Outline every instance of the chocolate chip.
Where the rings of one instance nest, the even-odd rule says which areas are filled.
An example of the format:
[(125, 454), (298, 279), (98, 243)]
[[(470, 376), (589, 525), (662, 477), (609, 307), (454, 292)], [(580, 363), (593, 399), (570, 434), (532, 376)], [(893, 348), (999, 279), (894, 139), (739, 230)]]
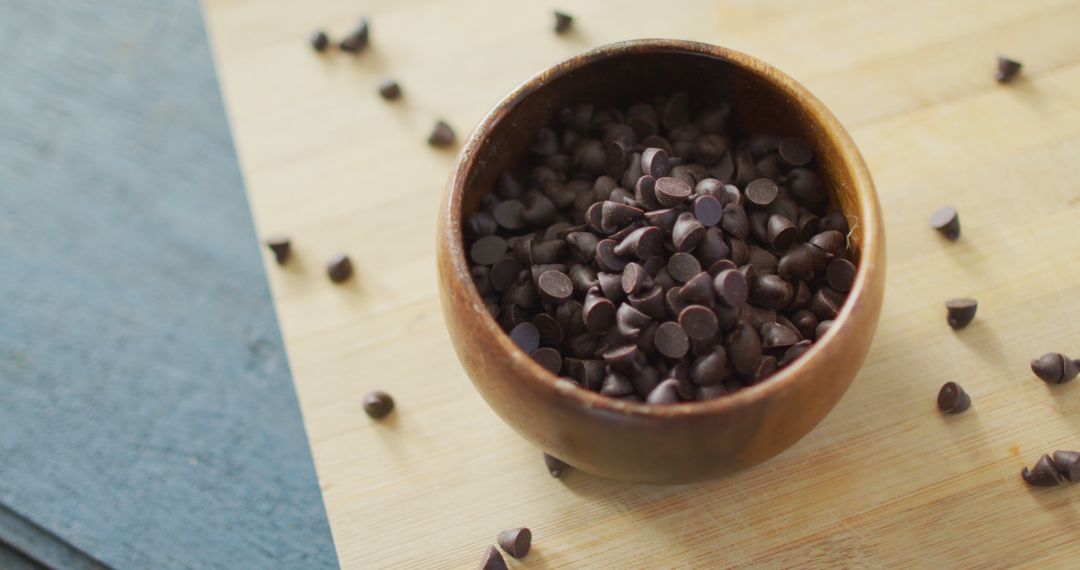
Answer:
[(711, 227), (706, 229), (704, 236), (699, 244), (694, 250), (694, 254), (702, 267), (710, 267), (718, 261), (727, 261), (731, 254), (731, 251), (728, 245), (723, 241), (723, 233), (718, 227)]
[(654, 188), (655, 195), (657, 200), (661, 205), (669, 207), (678, 205), (687, 200), (690, 196), (692, 192), (692, 188), (690, 184), (683, 180), (669, 176), (659, 178), (655, 181)]
[(274, 255), (276, 263), (280, 265), (285, 265), (291, 254), (291, 242), (289, 238), (281, 236), (275, 236), (265, 240), (266, 245)]
[(721, 221), (724, 208), (718, 199), (712, 196), (705, 195), (694, 198), (693, 205), (693, 212), (698, 221), (705, 226), (715, 226)]
[(548, 270), (541, 274), (537, 281), (538, 290), (543, 297), (549, 301), (560, 301), (568, 299), (573, 293), (573, 285), (569, 277), (560, 271)]
[(937, 399), (937, 405), (940, 410), (948, 414), (954, 414), (962, 412), (968, 409), (971, 403), (970, 398), (966, 392), (956, 382), (947, 382), (940, 389)]
[(1080, 361), (1072, 359), (1062, 353), (1047, 353), (1031, 361), (1031, 370), (1042, 380), (1049, 384), (1063, 384), (1075, 378), (1080, 372)]
[(366, 17), (361, 19), (356, 28), (343, 38), (339, 43), (339, 49), (344, 52), (352, 54), (356, 54), (366, 49), (369, 43), (369, 22)]
[(783, 356), (777, 364), (777, 368), (784, 368), (800, 357), (811, 348), (811, 341), (807, 340), (802, 340), (787, 349)]
[(735, 328), (728, 337), (727, 348), (729, 361), (736, 371), (746, 374), (753, 372), (758, 365), (762, 357), (761, 348), (761, 342), (757, 332), (749, 324), (743, 323)]
[(701, 273), (701, 266), (697, 259), (693, 255), (683, 252), (673, 253), (667, 263), (667, 269), (670, 275), (678, 282), (684, 283)]
[[(954, 329), (962, 329), (971, 323), (975, 316), (977, 308), (977, 301), (969, 298), (959, 298), (946, 301), (947, 315), (947, 323)], [(834, 263), (839, 260), (835, 260), (829, 264), (830, 271)], [(835, 286), (830, 273), (830, 285)]]
[(616, 328), (620, 335), (631, 340), (636, 339), (641, 333), (642, 329), (648, 325), (651, 321), (651, 317), (635, 308), (630, 303), (623, 303), (618, 308), (616, 312)]
[(820, 339), (826, 334), (833, 324), (833, 320), (821, 320), (815, 330), (814, 339)]
[(957, 210), (951, 206), (944, 206), (933, 213), (930, 218), (930, 226), (941, 233), (947, 238), (954, 241), (960, 237), (960, 223)]
[(636, 294), (628, 296), (630, 303), (637, 309), (655, 319), (663, 319), (666, 315), (666, 309), (663, 289), (659, 286), (654, 286), (653, 288)]
[(762, 346), (765, 349), (786, 348), (794, 345), (801, 340), (796, 330), (777, 323), (768, 323), (763, 326), (761, 334)]
[(1060, 475), (1051, 459), (1049, 455), (1043, 454), (1030, 471), (1026, 466), (1021, 470), (1021, 475), (1024, 481), (1033, 486), (1055, 486), (1061, 483)]
[(539, 348), (540, 340), (540, 335), (536, 326), (530, 322), (524, 322), (515, 326), (510, 332), (510, 337), (513, 342), (526, 353), (530, 354)]
[(593, 288), (588, 291), (582, 306), (582, 317), (588, 330), (593, 334), (603, 334), (614, 324), (616, 309), (614, 303), (601, 295), (599, 288)]
[(378, 86), (378, 91), (381, 97), (386, 100), (391, 101), (399, 99), (402, 94), (402, 90), (399, 84), (395, 80), (388, 78), (381, 80)]
[(810, 238), (809, 243), (819, 249), (830, 257), (835, 257), (842, 254), (846, 246), (846, 240), (843, 234), (838, 231), (832, 230), (825, 230)]
[(651, 225), (635, 229), (624, 238), (619, 243), (613, 250), (616, 255), (624, 257), (632, 256), (645, 260), (662, 252), (663, 242), (663, 231)]
[(527, 555), (531, 545), (532, 534), (529, 528), (515, 528), (500, 532), (497, 537), (497, 541), (499, 545), (506, 553), (515, 558), (522, 558)]
[(779, 215), (773, 215), (768, 218), (767, 233), (768, 242), (773, 251), (779, 252), (783, 252), (789, 249), (795, 242), (798, 236), (798, 230), (789, 218)]
[(776, 275), (766, 274), (755, 277), (751, 293), (751, 297), (754, 301), (762, 306), (778, 310), (787, 307), (793, 298), (793, 290), (790, 284)]
[(653, 282), (652, 278), (641, 265), (632, 262), (627, 265), (622, 274), (622, 287), (624, 292), (628, 294), (634, 294), (644, 290), (653, 288)]
[[(749, 219), (745, 211), (741, 205), (734, 203), (730, 203), (725, 206), (720, 222), (720, 227), (729, 234), (741, 240), (746, 238), (750, 232), (750, 224)], [(734, 244), (732, 248), (734, 251)]]
[(717, 318), (713, 311), (707, 307), (700, 305), (691, 305), (682, 309), (678, 314), (678, 322), (690, 339), (699, 340), (705, 340), (712, 339), (719, 330), (719, 326)]
[(679, 402), (678, 390), (679, 384), (678, 380), (671, 378), (659, 383), (648, 395), (646, 402), (651, 405), (661, 405), (674, 404)]
[(363, 407), (366, 414), (373, 419), (382, 419), (392, 412), (394, 408), (394, 401), (390, 395), (382, 391), (370, 391), (363, 398)]
[(507, 250), (507, 245), (506, 240), (498, 236), (491, 235), (483, 237), (474, 242), (470, 249), (470, 257), (474, 263), (482, 265), (492, 265), (502, 259)]
[[(616, 372), (611, 372), (605, 378), (600, 393), (609, 396), (616, 397), (628, 395), (634, 392), (634, 388), (630, 381), (624, 376)], [(636, 345), (634, 348), (636, 351)]]
[(647, 223), (658, 228), (669, 234), (673, 229), (679, 213), (673, 209), (663, 209), (645, 212), (644, 217)]
[(701, 272), (685, 283), (679, 290), (679, 298), (684, 302), (688, 304), (700, 304), (708, 306), (713, 306), (715, 299), (713, 289), (713, 279), (707, 272)]
[(330, 280), (335, 283), (341, 283), (349, 279), (353, 273), (353, 267), (350, 259), (344, 254), (337, 254), (328, 261), (326, 267), (327, 274)]
[(745, 303), (748, 297), (748, 285), (745, 277), (740, 271), (729, 269), (720, 273), (711, 281), (717, 297), (729, 307), (736, 308)]
[(554, 31), (558, 34), (563, 34), (571, 29), (573, 21), (573, 17), (565, 13), (558, 11), (554, 11), (555, 24), (554, 25)]
[(1080, 482), (1080, 452), (1074, 451), (1058, 450), (1053, 452), (1052, 461), (1059, 474), (1066, 480), (1073, 483)]
[[(777, 274), (782, 278), (788, 280), (797, 279), (806, 280), (811, 279), (814, 275), (814, 246), (804, 243), (791, 248), (778, 260), (776, 268)], [(846, 290), (850, 289), (850, 282), (847, 288)]]
[(678, 323), (673, 321), (669, 321), (660, 324), (655, 332), (654, 342), (658, 351), (662, 354), (670, 358), (680, 358), (688, 352), (689, 348), (689, 340), (686, 333)]
[(809, 310), (803, 309), (794, 313), (791, 317), (791, 322), (804, 338), (814, 339), (818, 338), (816, 333), (819, 321), (815, 315)]
[(657, 179), (668, 176), (671, 167), (668, 154), (663, 148), (646, 148), (641, 155), (641, 165), (643, 173)]
[(831, 230), (840, 232), (843, 235), (847, 235), (850, 230), (847, 220), (842, 211), (834, 211), (820, 220), (819, 225), (819, 230), (822, 232)]
[(844, 300), (842, 295), (831, 289), (824, 287), (815, 292), (809, 303), (810, 310), (821, 320), (830, 320), (835, 319)]
[(313, 49), (318, 52), (325, 52), (329, 45), (329, 39), (326, 33), (321, 30), (317, 30), (310, 36), (310, 42)]
[(616, 240), (608, 239), (603, 239), (598, 242), (596, 249), (596, 253), (595, 260), (600, 270), (607, 272), (620, 272), (624, 269), (627, 262), (618, 256), (614, 251), (617, 244)]
[(995, 74), (995, 81), (1003, 84), (1011, 82), (1020, 72), (1022, 64), (1005, 56), (997, 55), (997, 68)]
[[(826, 267), (826, 277), (830, 287), (840, 292), (849, 292), (854, 282), (857, 270), (854, 264), (846, 259), (837, 257), (831, 260)], [(972, 309), (972, 318), (974, 315), (974, 309)]]
[(770, 205), (777, 198), (779, 190), (775, 182), (766, 178), (759, 178), (747, 184), (745, 192), (747, 200), (751, 203), (758, 206), (763, 207)]
[(530, 356), (540, 365), (554, 374), (558, 375), (561, 368), (563, 359), (561, 353), (556, 349), (549, 347), (542, 347), (532, 352)]
[(456, 135), (452, 128), (444, 121), (438, 120), (435, 124), (428, 138), (428, 144), (435, 147), (444, 148), (453, 146), (456, 142)]
[(625, 296), (622, 288), (621, 279), (621, 274), (617, 273), (601, 271), (597, 273), (597, 278), (602, 292), (605, 297), (614, 302), (620, 302)]
[(677, 252), (687, 252), (693, 250), (704, 239), (706, 231), (703, 225), (696, 219), (692, 213), (684, 212), (678, 216), (672, 230), (672, 241)]
[(659, 112), (659, 116), (663, 125), (670, 129), (683, 126), (689, 122), (689, 106), (687, 93), (681, 92), (677, 92), (672, 94), (658, 106)]
[(562, 325), (558, 322), (557, 318), (547, 313), (540, 313), (533, 317), (531, 321), (537, 328), (541, 342), (546, 345), (557, 345), (561, 343), (565, 335)]
[(727, 359), (727, 354), (722, 346), (716, 345), (713, 350), (697, 358), (690, 367), (691, 380), (700, 386), (718, 386), (730, 375)]
[(801, 139), (790, 137), (781, 140), (778, 149), (778, 153), (781, 159), (789, 165), (794, 167), (805, 166), (811, 161), (813, 155), (812, 151), (807, 143)]
[(544, 452), (543, 456), (544, 462), (548, 471), (552, 477), (559, 478), (568, 465), (562, 461)]

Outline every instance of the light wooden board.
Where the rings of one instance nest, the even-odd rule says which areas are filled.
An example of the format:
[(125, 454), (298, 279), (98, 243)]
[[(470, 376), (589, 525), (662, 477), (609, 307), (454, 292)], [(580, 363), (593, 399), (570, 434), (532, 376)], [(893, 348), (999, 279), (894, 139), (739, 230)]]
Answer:
[[(1050, 349), (1080, 354), (1080, 104), (1080, 1), (1019, 2), (882, 0), (873, 2), (573, 2), (578, 28), (566, 38), (552, 34), (548, 4), (489, 0), (393, 2), (206, 0), (221, 80), (259, 230), (292, 234), (298, 263), (269, 273), (340, 558), (346, 568), (453, 568), (473, 566), (499, 530), (522, 524), (534, 529), (534, 551), (514, 568), (645, 568), (730, 566), (1007, 566), (1071, 561), (1079, 554), (1080, 488), (1030, 489), (1018, 479), (1021, 466), (1056, 448), (1080, 448), (1080, 383), (1051, 389), (1030, 375), (1028, 360)], [(883, 317), (869, 359), (847, 396), (818, 428), (792, 449), (758, 468), (724, 480), (684, 487), (649, 487), (604, 481), (576, 471), (556, 481), (544, 472), (538, 452), (495, 418), (466, 380), (447, 339), (436, 295), (433, 249), (435, 213), (454, 153), (429, 150), (423, 143), (433, 119), (444, 116), (464, 136), (500, 96), (535, 71), (586, 48), (632, 37), (677, 37), (723, 44), (771, 61), (816, 92), (850, 129), (875, 175), (887, 224), (889, 279)], [(362, 13), (372, 16), (373, 50), (357, 58), (311, 53), (304, 40), (322, 25), (338, 36)], [(933, 404), (940, 384), (960, 380), (975, 400), (968, 414), (943, 419)], [(951, 202), (962, 212), (964, 237), (950, 245), (925, 226), (931, 210)], [(392, 391), (400, 406), (392, 421), (376, 425), (362, 414), (360, 396), (373, 387)], [(945, 324), (943, 301), (957, 295), (980, 300), (977, 321), (957, 334)], [(352, 254), (359, 278), (346, 287), (332, 287), (321, 274), (322, 261), (340, 249)], [(991, 79), (998, 51), (1024, 61), (1024, 79), (1006, 88)], [(384, 74), (401, 80), (405, 100), (386, 105), (373, 88)]]

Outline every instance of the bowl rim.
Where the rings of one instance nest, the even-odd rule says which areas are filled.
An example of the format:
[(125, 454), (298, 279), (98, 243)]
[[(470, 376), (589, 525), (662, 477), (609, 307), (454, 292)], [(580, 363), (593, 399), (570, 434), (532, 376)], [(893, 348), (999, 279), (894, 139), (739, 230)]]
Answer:
[[(539, 382), (541, 389), (547, 389), (588, 408), (622, 415), (662, 418), (713, 415), (734, 411), (783, 391), (796, 382), (801, 371), (810, 362), (824, 354), (850, 319), (854, 309), (868, 293), (869, 273), (883, 270), (868, 253), (883, 251), (882, 221), (875, 189), (868, 168), (850, 135), (829, 109), (807, 89), (785, 73), (767, 63), (737, 50), (695, 41), (667, 39), (633, 39), (607, 44), (570, 57), (535, 74), (518, 85), (489, 110), (471, 133), (455, 161), (444, 200), (444, 231), (452, 276), (441, 278), (465, 281), (466, 305), (480, 313), (485, 333), (494, 337), (498, 349), (510, 356), (521, 355), (528, 382)], [(696, 55), (727, 61), (759, 77), (794, 100), (802, 101), (814, 123), (835, 142), (839, 157), (851, 173), (850, 177), (861, 204), (857, 224), (863, 227), (861, 257), (855, 281), (840, 311), (827, 332), (793, 363), (762, 382), (714, 399), (659, 406), (616, 399), (574, 386), (540, 365), (516, 345), (485, 308), (482, 298), (473, 281), (465, 252), (462, 224), (462, 204), (466, 183), (492, 128), (504, 120), (516, 106), (555, 79), (604, 59), (658, 53)]]

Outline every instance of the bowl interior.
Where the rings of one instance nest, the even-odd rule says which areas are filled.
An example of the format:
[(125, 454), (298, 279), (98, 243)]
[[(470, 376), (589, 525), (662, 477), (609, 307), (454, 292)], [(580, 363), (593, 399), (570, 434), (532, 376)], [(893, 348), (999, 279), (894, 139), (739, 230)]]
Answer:
[[(608, 46), (565, 62), (527, 82), (495, 108), (479, 128), (487, 131), (472, 151), (476, 154), (462, 196), (462, 219), (478, 208), (481, 198), (493, 188), (499, 174), (507, 170), (518, 172), (536, 130), (551, 123), (561, 108), (584, 102), (599, 106), (612, 105), (622, 109), (635, 102), (652, 100), (656, 96), (684, 90), (689, 96), (692, 112), (724, 100), (731, 105), (731, 133), (738, 137), (765, 130), (782, 136), (800, 136), (812, 145), (818, 170), (829, 190), (833, 205), (842, 208), (853, 230), (849, 238), (854, 261), (860, 262), (864, 228), (858, 222), (863, 205), (856, 191), (850, 166), (843, 160), (839, 142), (830, 137), (816, 116), (820, 111), (802, 97), (791, 80), (767, 66), (740, 53), (711, 47), (710, 53), (703, 53), (701, 44), (635, 42)], [(463, 243), (461, 227), (457, 227), (457, 237)]]

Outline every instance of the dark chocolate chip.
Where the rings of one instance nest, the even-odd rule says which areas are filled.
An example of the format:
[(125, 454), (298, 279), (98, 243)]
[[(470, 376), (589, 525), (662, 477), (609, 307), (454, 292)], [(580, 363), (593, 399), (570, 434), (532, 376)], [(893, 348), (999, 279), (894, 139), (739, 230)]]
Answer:
[(689, 253), (681, 252), (676, 252), (668, 259), (667, 266), (668, 273), (678, 282), (684, 283), (701, 273), (702, 269), (698, 259)]
[(705, 226), (715, 226), (721, 221), (724, 208), (718, 199), (712, 196), (705, 195), (694, 198), (693, 205), (693, 212), (698, 221)]
[(807, 165), (811, 160), (813, 156), (811, 148), (806, 142), (798, 138), (791, 137), (781, 140), (778, 149), (779, 157), (790, 166), (798, 167)]
[(497, 537), (497, 541), (499, 545), (506, 553), (515, 558), (522, 558), (527, 555), (531, 545), (532, 534), (529, 528), (515, 528), (500, 532)]
[(571, 29), (573, 22), (573, 17), (570, 15), (560, 11), (554, 11), (555, 24), (554, 25), (554, 31), (558, 34), (563, 34)]
[[(634, 195), (636, 200), (646, 208), (650, 210), (655, 210), (663, 207), (657, 199), (655, 191), (655, 178), (649, 175), (645, 175), (638, 178), (634, 186)], [(648, 216), (648, 211), (645, 215)]]
[(558, 459), (544, 452), (543, 456), (544, 462), (547, 469), (551, 476), (555, 478), (559, 478), (563, 472), (569, 465)]
[(662, 205), (669, 207), (678, 205), (687, 200), (692, 193), (692, 186), (684, 180), (669, 176), (659, 178), (655, 181), (654, 190), (657, 201)]
[(951, 206), (944, 206), (933, 213), (930, 218), (930, 226), (934, 229), (938, 231), (947, 238), (954, 241), (960, 237), (960, 222), (957, 210)]
[(679, 381), (673, 378), (669, 378), (658, 384), (648, 395), (646, 402), (651, 405), (661, 405), (674, 404), (679, 402), (679, 397), (678, 393)]
[(699, 305), (689, 305), (681, 310), (678, 314), (678, 322), (690, 339), (699, 340), (705, 340), (713, 338), (719, 329), (718, 319), (712, 310), (705, 306)]
[(746, 197), (749, 202), (757, 206), (764, 207), (770, 205), (777, 198), (779, 190), (775, 182), (766, 178), (759, 178), (749, 183), (746, 187), (745, 192)]
[(814, 339), (821, 339), (828, 331), (831, 327), (834, 321), (826, 319), (827, 320), (821, 320), (815, 330)]
[(684, 212), (678, 216), (672, 230), (672, 241), (677, 252), (687, 252), (692, 250), (704, 239), (706, 231), (704, 227), (691, 212)]
[(456, 135), (454, 131), (445, 121), (439, 120), (435, 124), (427, 141), (429, 145), (440, 148), (445, 148), (453, 146), (456, 142)]
[(801, 341), (797, 331), (792, 328), (776, 323), (768, 323), (763, 326), (761, 334), (762, 344), (763, 349), (786, 348), (794, 345)]
[(622, 275), (622, 285), (623, 291), (629, 295), (635, 294), (641, 291), (653, 288), (653, 279), (641, 265), (637, 263), (631, 262), (624, 269)]
[[(725, 207), (720, 222), (720, 227), (727, 233), (741, 240), (745, 239), (750, 234), (750, 224), (749, 219), (744, 209), (740, 204), (734, 203), (728, 203)], [(734, 244), (731, 248), (734, 249)]]
[(708, 306), (713, 306), (715, 299), (713, 289), (713, 279), (707, 272), (701, 272), (689, 280), (680, 288), (679, 297), (682, 301), (688, 304), (700, 304)]
[(995, 73), (995, 80), (999, 83), (1003, 84), (1011, 82), (1019, 73), (1022, 67), (1022, 64), (1005, 56), (997, 55), (997, 67)]
[(812, 344), (810, 340), (803, 340), (788, 348), (783, 357), (778, 363), (778, 367), (781, 368), (785, 367), (797, 359), (810, 349)]
[(844, 300), (843, 296), (839, 293), (827, 287), (823, 287), (815, 292), (810, 301), (809, 308), (820, 320), (830, 320), (835, 319)]
[[(950, 327), (954, 329), (961, 329), (969, 325), (975, 317), (977, 308), (977, 300), (969, 298), (958, 298), (946, 301), (947, 315), (947, 321)], [(831, 286), (838, 289), (833, 282), (831, 271), (835, 263), (840, 260), (833, 260), (829, 265), (829, 281)]]
[(370, 391), (363, 398), (363, 407), (366, 414), (373, 419), (381, 419), (388, 415), (394, 408), (394, 401), (390, 395), (382, 391)]
[(381, 97), (386, 100), (391, 101), (399, 99), (402, 95), (402, 90), (399, 84), (395, 80), (388, 78), (381, 80), (378, 86), (378, 91)]
[(651, 225), (635, 229), (620, 241), (613, 251), (616, 255), (624, 257), (633, 256), (644, 260), (662, 253), (663, 243), (663, 231)]
[(661, 319), (666, 317), (666, 309), (664, 295), (664, 290), (659, 286), (654, 286), (652, 289), (635, 294), (628, 297), (631, 304), (637, 309), (655, 319)]
[(793, 287), (777, 275), (766, 274), (755, 277), (750, 297), (757, 303), (765, 307), (778, 310), (787, 307), (793, 298)]
[(512, 341), (527, 354), (530, 354), (539, 348), (540, 340), (540, 335), (536, 326), (530, 322), (523, 322), (514, 327), (509, 334)]
[(1058, 450), (1053, 452), (1052, 461), (1055, 467), (1065, 480), (1075, 483), (1080, 481), (1080, 452), (1063, 450)]
[(842, 255), (846, 246), (846, 240), (843, 234), (835, 230), (828, 230), (818, 233), (809, 240), (810, 244), (818, 248), (830, 257), (834, 257)]
[(1041, 486), (1045, 487), (1058, 485), (1061, 482), (1060, 475), (1049, 455), (1043, 454), (1030, 471), (1026, 466), (1022, 469), (1021, 474), (1024, 481), (1033, 486)]
[(352, 54), (356, 54), (361, 52), (368, 46), (369, 42), (370, 28), (368, 19), (365, 17), (360, 20), (356, 28), (355, 28), (339, 42), (339, 49), (344, 52)]
[(325, 32), (321, 30), (317, 30), (310, 36), (310, 43), (313, 49), (318, 52), (325, 52), (329, 45), (329, 38)]
[(669, 321), (660, 324), (655, 332), (654, 342), (658, 351), (662, 354), (670, 358), (680, 358), (688, 352), (689, 348), (689, 340), (686, 333), (678, 323), (673, 321)]
[(697, 384), (701, 386), (718, 386), (731, 374), (728, 365), (726, 351), (722, 345), (716, 345), (712, 350), (696, 359), (690, 367), (690, 378)]
[(1080, 373), (1080, 361), (1072, 359), (1062, 353), (1047, 353), (1031, 361), (1031, 370), (1042, 380), (1049, 384), (1062, 384), (1071, 381)]
[(668, 176), (671, 167), (668, 154), (663, 148), (646, 148), (641, 154), (641, 165), (643, 173), (657, 179)]
[(615, 254), (614, 250), (617, 245), (617, 241), (610, 239), (603, 239), (598, 242), (596, 249), (596, 255), (595, 259), (598, 266), (601, 271), (610, 272), (620, 272), (624, 269), (627, 262)]
[(625, 296), (622, 287), (620, 273), (602, 271), (597, 273), (597, 279), (602, 292), (605, 297), (614, 302), (620, 302)]
[(593, 232), (570, 232), (566, 237), (566, 242), (570, 245), (570, 250), (576, 258), (585, 263), (589, 263), (594, 259), (599, 238)]
[(599, 288), (593, 288), (588, 291), (582, 306), (582, 317), (589, 332), (599, 335), (605, 333), (614, 324), (616, 309), (614, 303), (610, 300), (602, 296)]
[(538, 330), (540, 341), (546, 345), (558, 345), (563, 341), (565, 334), (562, 326), (556, 317), (546, 313), (541, 313), (533, 317), (531, 321)]
[(790, 319), (792, 323), (804, 338), (817, 339), (816, 331), (819, 324), (817, 317), (809, 310), (803, 309), (794, 313)]
[(265, 240), (265, 243), (274, 255), (276, 263), (280, 265), (284, 265), (290, 257), (291, 251), (291, 241), (288, 237), (275, 236)]
[(609, 396), (616, 397), (628, 395), (634, 392), (634, 388), (630, 381), (624, 376), (616, 372), (611, 372), (606, 376), (600, 391), (601, 394)]
[(779, 367), (779, 365), (775, 357), (771, 355), (764, 355), (752, 374), (753, 379), (755, 383), (763, 380), (774, 374)]
[(563, 357), (559, 351), (550, 347), (542, 347), (532, 352), (531, 357), (540, 365), (554, 374), (558, 375), (561, 369)]
[[(848, 292), (852, 288), (856, 275), (857, 269), (853, 263), (841, 257), (838, 257), (831, 260), (826, 267), (826, 277), (830, 287), (840, 292)], [(972, 308), (972, 318), (974, 315), (974, 308)]]
[(671, 233), (678, 216), (679, 212), (673, 209), (662, 209), (645, 212), (644, 217), (647, 223), (658, 228), (667, 233)]
[(795, 242), (798, 236), (798, 231), (795, 225), (786, 217), (779, 215), (773, 215), (768, 218), (767, 227), (767, 238), (770, 248), (774, 251), (779, 252), (783, 252), (789, 249)]
[(349, 279), (353, 273), (353, 267), (350, 259), (344, 254), (338, 254), (330, 259), (327, 263), (326, 268), (327, 274), (330, 280), (335, 283), (341, 283)]
[[(813, 249), (815, 246), (803, 243), (791, 248), (779, 259), (776, 267), (777, 273), (781, 278), (789, 280), (794, 279), (808, 280), (814, 276), (814, 254)], [(847, 287), (850, 288), (850, 282)]]
[(549, 270), (542, 273), (537, 280), (537, 287), (541, 295), (548, 301), (562, 301), (568, 299), (573, 293), (574, 288), (569, 276), (559, 271), (553, 270)]
[(943, 412), (950, 414), (954, 414), (962, 412), (966, 410), (970, 407), (971, 401), (967, 393), (956, 382), (947, 382), (940, 389), (937, 399), (937, 407)]
[(746, 278), (743, 273), (738, 270), (728, 269), (720, 273), (713, 279), (712, 284), (717, 297), (729, 307), (736, 308), (743, 304), (748, 299), (748, 284)]
[(729, 336), (727, 344), (728, 359), (736, 371), (746, 374), (753, 372), (757, 367), (762, 357), (760, 337), (755, 329), (748, 324), (744, 323), (735, 328)]

